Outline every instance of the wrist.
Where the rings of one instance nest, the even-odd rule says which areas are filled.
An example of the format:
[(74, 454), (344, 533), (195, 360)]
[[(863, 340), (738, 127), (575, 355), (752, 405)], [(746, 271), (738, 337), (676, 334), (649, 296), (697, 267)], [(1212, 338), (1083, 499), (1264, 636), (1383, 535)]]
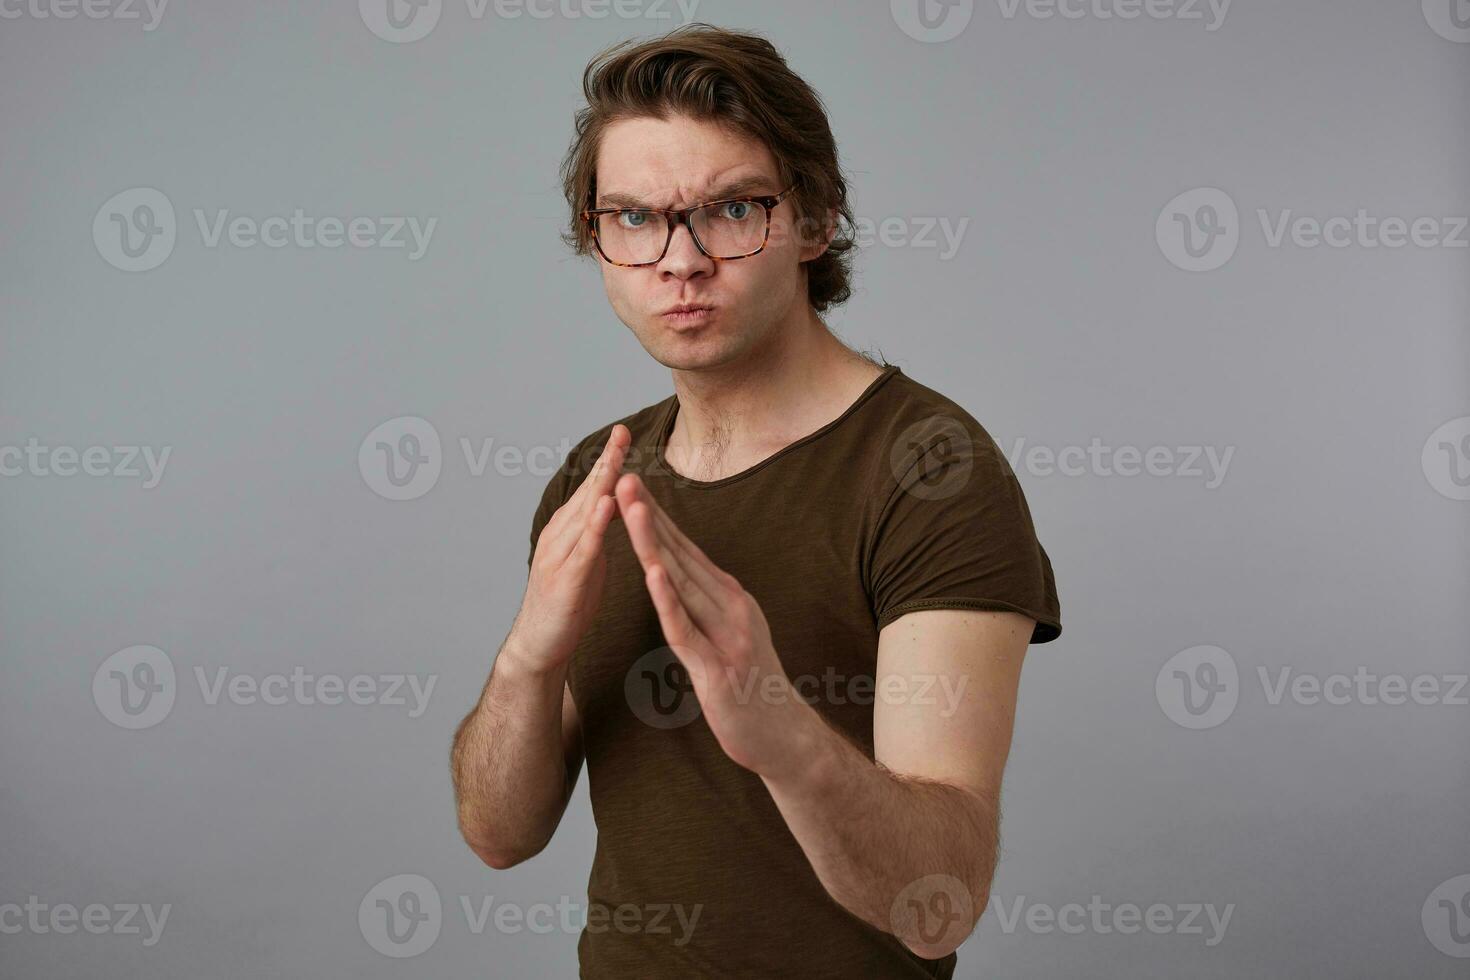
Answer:
[(555, 682), (559, 685), (565, 680), (568, 664), (565, 659), (548, 657), (527, 646), (512, 631), (502, 644), (493, 665), (494, 672), (504, 671), (508, 680), (547, 683)]
[(797, 700), (798, 708), (788, 726), (789, 750), (782, 753), (780, 764), (761, 776), (770, 787), (790, 793), (819, 794), (829, 792), (835, 786), (840, 765), (840, 736), (833, 732), (816, 709), (805, 702)]

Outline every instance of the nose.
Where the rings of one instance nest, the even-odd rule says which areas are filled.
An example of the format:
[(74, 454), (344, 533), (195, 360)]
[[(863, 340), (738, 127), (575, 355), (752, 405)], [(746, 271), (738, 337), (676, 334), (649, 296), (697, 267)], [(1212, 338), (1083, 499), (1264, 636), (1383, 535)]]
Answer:
[(674, 229), (667, 251), (658, 266), (660, 276), (685, 280), (702, 275), (712, 275), (714, 270), (714, 261), (702, 252), (695, 243), (687, 223), (680, 222)]

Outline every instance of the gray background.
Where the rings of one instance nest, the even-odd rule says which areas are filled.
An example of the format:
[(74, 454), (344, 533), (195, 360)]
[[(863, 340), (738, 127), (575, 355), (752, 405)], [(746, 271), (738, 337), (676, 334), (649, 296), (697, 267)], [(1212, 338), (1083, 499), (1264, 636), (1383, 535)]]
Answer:
[[(458, 903), (583, 903), (594, 838), (584, 779), (555, 840), (537, 859), (502, 873), (481, 865), (457, 837), (447, 763), (452, 728), (473, 703), (525, 587), (528, 524), (550, 467), (469, 469), (460, 443), (558, 448), (671, 392), (669, 378), (609, 311), (596, 268), (562, 249), (557, 174), (586, 61), (608, 42), (683, 22), (671, 4), (646, 17), (472, 17), (463, 0), (447, 0), (435, 30), (411, 44), (380, 39), (352, 4), (174, 3), (151, 32), (137, 19), (0, 19), (1, 445), (172, 447), (162, 481), (23, 471), (0, 478), (0, 902), (170, 904), (163, 935), (0, 933), (0, 972), (9, 977), (574, 976), (577, 930), (473, 932)], [(1256, 670), (1442, 677), (1467, 672), (1469, 504), (1438, 491), (1420, 450), (1440, 424), (1470, 415), (1467, 249), (1270, 246), (1256, 215), (1443, 217), (1470, 215), (1469, 46), (1439, 35), (1417, 2), (1236, 0), (1225, 19), (1046, 17), (982, 1), (959, 36), (939, 43), (911, 38), (887, 3), (702, 2), (694, 19), (767, 33), (827, 102), (860, 216), (908, 229), (860, 255), (856, 296), (831, 321), (842, 337), (964, 404), (1003, 446), (1235, 447), (1225, 479), (1018, 470), (1058, 579), (1066, 634), (1028, 657), (1005, 796), (1004, 851), (993, 901), (1056, 909), (1073, 902), (1235, 906), (1223, 942), (1198, 934), (1004, 928), (993, 907), (960, 953), (961, 977), (1462, 977), (1470, 963), (1435, 947), (1421, 913), (1437, 888), (1470, 871), (1470, 707), (1269, 702)], [(438, 218), (429, 249), (206, 246), (192, 213), (288, 217), (299, 206), (309, 216)], [(263, 676), (435, 674), (429, 706), (207, 703), (193, 671)], [(112, 196), (138, 186), (159, 189), (178, 212), (175, 250), (151, 271), (122, 272), (92, 239), (93, 220)], [(1165, 204), (1196, 187), (1221, 188), (1239, 208), (1239, 249), (1215, 272), (1177, 269), (1154, 233)], [(358, 905), (381, 880), (422, 874), (445, 903), (438, 940), (412, 960), (380, 955), (358, 925)], [(109, 721), (91, 683), (110, 655), (141, 643), (164, 650), (177, 671), (174, 708), (158, 725), (130, 731)], [(371, 429), (404, 415), (426, 418), (443, 439), (438, 482), (411, 501), (376, 493), (357, 453)], [(1199, 731), (1172, 721), (1155, 682), (1172, 656), (1209, 643), (1239, 665), (1234, 715)], [(956, 255), (910, 241), (926, 217), (969, 222)]]

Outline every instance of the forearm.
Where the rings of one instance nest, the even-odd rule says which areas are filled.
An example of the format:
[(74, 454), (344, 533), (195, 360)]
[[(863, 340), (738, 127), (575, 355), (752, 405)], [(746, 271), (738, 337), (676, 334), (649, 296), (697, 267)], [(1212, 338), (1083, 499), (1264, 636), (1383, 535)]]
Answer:
[(561, 735), (562, 702), (567, 666), (551, 671), (536, 671), (522, 665), (510, 637), (501, 648), (476, 708), (461, 723), (454, 739), (451, 766), (461, 833), (477, 854), (495, 867), (509, 866), (539, 851), (553, 834), (567, 803), (569, 782)]
[(877, 764), (822, 720), (815, 710), (798, 716), (792, 756), (803, 761), (789, 772), (762, 779), (828, 893), (855, 916), (895, 936), (920, 955), (933, 959), (948, 954), (969, 934), (985, 907), (998, 855), (998, 812), (993, 802), (958, 786), (896, 774)]

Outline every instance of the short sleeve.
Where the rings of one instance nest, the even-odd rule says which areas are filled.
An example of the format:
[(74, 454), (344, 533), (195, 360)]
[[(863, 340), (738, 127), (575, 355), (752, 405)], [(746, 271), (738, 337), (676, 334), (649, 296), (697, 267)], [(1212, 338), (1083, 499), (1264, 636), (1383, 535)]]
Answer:
[(910, 611), (941, 608), (1010, 611), (1021, 613), (1035, 620), (1031, 643), (1044, 643), (1059, 637), (1061, 630), (1059, 602), (1050, 560), (1039, 542), (1020, 484), (998, 446), (980, 426), (960, 426), (948, 419), (949, 436), (913, 450), (896, 469), (897, 483), (877, 521), (869, 568), (870, 592), (878, 630)]

